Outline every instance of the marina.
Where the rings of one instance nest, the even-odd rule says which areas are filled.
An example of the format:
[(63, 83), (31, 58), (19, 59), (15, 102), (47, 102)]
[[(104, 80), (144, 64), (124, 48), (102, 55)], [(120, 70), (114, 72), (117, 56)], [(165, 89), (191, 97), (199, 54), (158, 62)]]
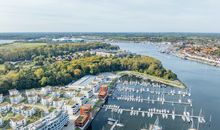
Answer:
[(123, 114), (123, 112), (129, 112), (130, 114), (130, 116), (135, 116), (140, 114), (144, 117), (152, 117), (156, 115), (157, 116), (161, 116), (163, 119), (172, 118), (174, 121), (176, 117), (179, 117), (183, 119), (183, 121), (190, 122), (194, 119), (198, 120), (199, 123), (206, 123), (204, 116), (203, 117), (201, 112), (199, 116), (192, 115), (194, 114), (191, 115), (190, 112), (185, 111), (181, 114), (175, 113), (175, 110), (160, 109), (152, 108), (151, 108), (147, 110), (141, 110), (141, 108), (135, 109), (133, 107), (130, 109), (128, 109), (120, 108), (120, 106), (112, 105), (105, 105), (104, 104), (103, 109), (105, 109), (105, 111), (110, 110), (112, 111), (110, 112), (114, 112), (119, 114)]
[[(116, 115), (120, 118), (124, 115), (128, 115), (128, 118), (133, 117), (138, 117), (140, 116), (145, 119), (149, 119), (154, 117), (158, 117), (155, 122), (159, 122), (159, 117), (164, 120), (171, 120), (175, 121), (177, 119), (181, 119), (183, 123), (185, 122), (191, 124), (190, 128), (193, 128), (194, 125), (192, 125), (196, 120), (197, 124), (197, 129), (194, 130), (199, 130), (199, 124), (205, 124), (207, 123), (204, 115), (201, 108), (197, 116), (193, 111), (193, 103), (191, 99), (191, 89), (175, 89), (163, 84), (157, 83), (151, 81), (141, 80), (136, 77), (125, 76), (120, 78), (117, 83), (114, 93), (109, 98), (113, 100), (117, 100), (121, 102), (141, 104), (145, 104), (144, 107), (130, 106), (132, 107), (124, 107), (119, 104), (109, 104), (103, 105), (102, 109), (106, 112), (114, 113)], [(113, 115), (112, 118), (108, 118), (108, 122), (111, 126), (111, 130), (112, 130), (118, 126), (118, 120), (113, 118)], [(152, 123), (148, 129), (153, 130), (154, 126), (159, 126), (154, 124), (153, 126)], [(162, 130), (162, 127), (157, 127)]]
[[(151, 44), (119, 43), (115, 43), (125, 50), (128, 50), (134, 53), (147, 55), (156, 57), (162, 61), (165, 66), (175, 71), (178, 75), (181, 80), (186, 84), (187, 88), (185, 89), (180, 89), (161, 84), (146, 82), (128, 79), (118, 81), (113, 93), (111, 97), (110, 96), (106, 104), (107, 105), (116, 105), (121, 107), (118, 109), (126, 109), (130, 111), (127, 111), (122, 110), (122, 114), (114, 111), (114, 119), (118, 119), (120, 114), (120, 119), (124, 126), (125, 127), (117, 128), (119, 130), (141, 130), (139, 129), (148, 130), (150, 125), (150, 124), (154, 124), (157, 117), (157, 115), (160, 121), (160, 125), (163, 130), (199, 130), (213, 130), (220, 129), (220, 124), (219, 126), (218, 120), (220, 120), (219, 105), (220, 104), (219, 100), (212, 100), (216, 98), (220, 99), (218, 91), (219, 83), (220, 83), (218, 79), (219, 75), (219, 69), (214, 67), (180, 59), (176, 57), (157, 52), (157, 48), (156, 48)], [(111, 126), (107, 124), (108, 117), (111, 117), (112, 110), (108, 109), (107, 111), (103, 108), (97, 116), (97, 117), (93, 122), (91, 127), (95, 130), (104, 128), (109, 130)], [(141, 111), (145, 111), (147, 112), (151, 109), (158, 109), (158, 111), (164, 109), (169, 110), (168, 118), (162, 116), (162, 114), (155, 114), (154, 113), (152, 117), (148, 117), (147, 113), (142, 114), (141, 112), (138, 112), (138, 115), (133, 113), (131, 117), (131, 110), (133, 106), (133, 110), (137, 110), (141, 107)], [(156, 101), (153, 103), (150, 101), (145, 101), (141, 102), (136, 101), (136, 96), (144, 99), (157, 100), (163, 94), (166, 101), (172, 101), (179, 102), (179, 98), (183, 102), (188, 103), (188, 99), (192, 101), (192, 106), (179, 103), (175, 104), (169, 103), (164, 103), (162, 106), (162, 102)], [(200, 118), (193, 118), (192, 122), (187, 122), (188, 118), (182, 117), (185, 108), (190, 115), (200, 117), (198, 116), (204, 117), (205, 123), (198, 123), (198, 119), (202, 122)], [(120, 97), (125, 97), (127, 98), (131, 96), (135, 98), (135, 101), (120, 100)], [(179, 117), (172, 114), (175, 109), (175, 114), (179, 114)], [(204, 76), (206, 75), (210, 75), (210, 77)], [(96, 127), (99, 123), (100, 127)]]

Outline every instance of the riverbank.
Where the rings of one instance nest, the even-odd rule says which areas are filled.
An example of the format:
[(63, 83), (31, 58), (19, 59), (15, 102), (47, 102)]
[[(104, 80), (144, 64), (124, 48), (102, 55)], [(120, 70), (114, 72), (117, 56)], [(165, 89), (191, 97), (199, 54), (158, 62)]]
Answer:
[(178, 53), (173, 53), (173, 55), (183, 59), (188, 60), (195, 61), (200, 63), (209, 65), (213, 66), (220, 67), (220, 63), (219, 63), (216, 61), (202, 57), (189, 55), (186, 55)]
[(149, 79), (153, 81), (154, 81), (168, 85), (172, 87), (180, 88), (181, 89), (185, 89), (186, 87), (186, 85), (180, 81), (179, 80), (175, 80), (171, 81), (173, 80), (168, 80), (154, 76), (142, 73), (131, 71), (120, 71), (118, 72), (117, 73), (117, 74), (122, 75), (128, 74), (133, 75), (140, 77), (144, 79)]

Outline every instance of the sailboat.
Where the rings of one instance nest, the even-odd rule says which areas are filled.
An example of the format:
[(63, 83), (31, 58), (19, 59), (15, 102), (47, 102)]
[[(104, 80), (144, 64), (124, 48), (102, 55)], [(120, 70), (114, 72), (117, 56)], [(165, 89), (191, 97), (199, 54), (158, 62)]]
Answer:
[(159, 124), (159, 119), (157, 115), (157, 119), (156, 119), (154, 124), (153, 125), (151, 124), (149, 128), (149, 130), (162, 130), (162, 128)]
[(175, 120), (175, 107), (174, 110), (172, 112), (172, 119)]
[(198, 129), (194, 128), (194, 123), (192, 118), (192, 123), (190, 128), (187, 130), (196, 130)]

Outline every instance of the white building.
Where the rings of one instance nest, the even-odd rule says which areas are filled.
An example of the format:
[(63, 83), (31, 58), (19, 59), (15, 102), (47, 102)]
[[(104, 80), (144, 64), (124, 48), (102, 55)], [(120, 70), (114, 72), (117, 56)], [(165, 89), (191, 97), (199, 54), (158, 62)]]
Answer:
[(22, 109), (23, 109), (23, 105), (19, 104), (13, 104), (11, 108), (12, 113), (16, 114), (20, 114)]
[(21, 111), (21, 114), (26, 117), (29, 117), (35, 114), (36, 113), (36, 109), (34, 107), (28, 106), (24, 106)]
[(11, 118), (9, 123), (12, 129), (16, 130), (20, 127), (22, 127), (26, 125), (27, 123), (26, 118), (24, 116), (20, 115), (17, 115), (13, 118)]
[(93, 95), (99, 94), (98, 93), (99, 88), (100, 90), (100, 84), (98, 84), (90, 83), (87, 87), (91, 89), (92, 89)]
[(85, 95), (81, 94), (77, 94), (73, 100), (80, 105), (82, 105), (86, 103), (87, 99)]
[(67, 89), (64, 93), (64, 97), (67, 98), (74, 98), (75, 96), (75, 90), (71, 89)]
[(51, 104), (52, 102), (52, 98), (48, 97), (42, 97), (41, 100), (41, 104), (45, 106), (47, 106)]
[(11, 109), (11, 105), (9, 103), (5, 102), (1, 103), (0, 104), (0, 112), (2, 113), (6, 113)]
[(12, 89), (10, 90), (9, 91), (9, 95), (11, 96), (20, 94), (20, 92), (16, 89)]
[(25, 91), (27, 98), (29, 96), (36, 95), (36, 93), (35, 89), (29, 89), (31, 90), (27, 90)]
[(0, 125), (1, 127), (4, 123), (3, 117), (1, 115), (0, 117)]
[(17, 104), (20, 103), (24, 98), (20, 95), (22, 94), (18, 94), (16, 95), (10, 95), (10, 102), (13, 104)]
[(107, 51), (102, 50), (104, 51), (98, 51), (97, 50), (96, 55), (100, 56), (105, 57), (115, 56), (115, 54)]
[(68, 86), (71, 88), (80, 89), (82, 89), (89, 85), (89, 83), (96, 77), (94, 76), (89, 75), (85, 76), (75, 82)]
[(52, 104), (53, 107), (62, 108), (64, 104), (64, 101), (62, 99), (58, 98), (54, 98)]
[(47, 116), (43, 118), (38, 121), (28, 125), (28, 126), (22, 128), (22, 130), (61, 130), (64, 126), (68, 124), (69, 120), (69, 116), (68, 115), (65, 111), (61, 110), (57, 111), (55, 111), (50, 114)]
[(3, 94), (0, 94), (0, 103), (2, 103), (4, 99)]
[(30, 95), (28, 96), (27, 97), (28, 103), (31, 104), (36, 104), (38, 101), (38, 95)]
[(59, 98), (60, 96), (60, 92), (58, 91), (52, 91), (52, 97), (55, 98)]
[(48, 87), (41, 88), (41, 94), (45, 96), (50, 93), (52, 92), (52, 88), (50, 86), (46, 86)]
[(71, 107), (72, 109), (72, 113), (75, 114), (80, 110), (80, 105), (77, 103), (76, 103)]
[(93, 96), (93, 89), (89, 88), (85, 88), (81, 90), (81, 93), (87, 97), (85, 98), (89, 98)]

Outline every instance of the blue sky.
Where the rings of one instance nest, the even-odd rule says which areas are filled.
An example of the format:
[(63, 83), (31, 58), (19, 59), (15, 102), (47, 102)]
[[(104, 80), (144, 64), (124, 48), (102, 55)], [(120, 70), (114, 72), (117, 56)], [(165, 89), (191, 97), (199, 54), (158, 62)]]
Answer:
[(66, 32), (220, 32), (220, 0), (0, 0), (0, 32), (61, 32), (59, 31)]

